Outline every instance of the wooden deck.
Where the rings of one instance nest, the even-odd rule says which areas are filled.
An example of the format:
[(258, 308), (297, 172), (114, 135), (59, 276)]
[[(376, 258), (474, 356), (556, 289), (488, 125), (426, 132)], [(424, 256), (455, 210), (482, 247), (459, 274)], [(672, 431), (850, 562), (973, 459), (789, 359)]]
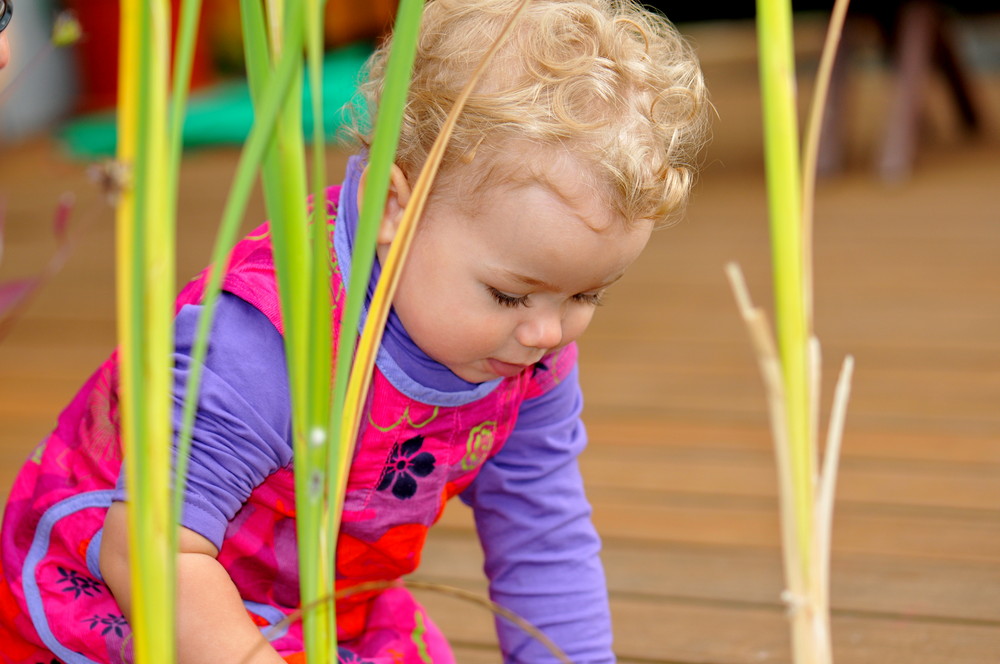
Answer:
[[(816, 326), (825, 350), (825, 408), (836, 368), (848, 351), (858, 359), (854, 393), (849, 412), (835, 520), (832, 588), (835, 659), (840, 664), (987, 664), (1000, 659), (1000, 133), (1000, 79), (980, 78), (989, 116), (986, 136), (979, 141), (962, 141), (952, 132), (946, 105), (932, 105), (929, 140), (921, 150), (913, 179), (890, 188), (871, 178), (867, 163), (883, 99), (878, 71), (858, 80), (851, 171), (820, 184), (816, 232)], [(592, 443), (582, 462), (600, 531), (615, 616), (617, 649), (622, 662), (673, 664), (748, 664), (790, 661), (782, 590), (774, 473), (761, 389), (750, 347), (722, 272), (729, 259), (741, 262), (758, 303), (769, 302), (768, 249), (753, 63), (744, 56), (710, 58), (713, 35), (703, 34), (703, 53), (720, 118), (689, 216), (679, 225), (657, 233), (648, 251), (612, 294), (582, 344), (587, 419)], [(59, 192), (77, 191), (78, 246), (66, 266), (41, 293), (0, 346), (0, 488), (5, 492), (21, 460), (52, 425), (58, 410), (113, 346), (112, 227), (79, 163), (68, 162), (48, 140), (0, 151), (0, 188), (9, 220), (0, 280), (27, 274), (52, 251), (48, 222)], [(212, 150), (189, 155), (182, 182), (182, 277), (203, 265), (235, 160), (232, 150)], [(482, 591), (481, 559), (465, 507), (454, 504), (432, 536), (418, 577)], [(456, 645), (462, 664), (497, 662), (489, 615), (435, 594), (425, 599)], [(257, 206), (247, 225), (262, 218)]]

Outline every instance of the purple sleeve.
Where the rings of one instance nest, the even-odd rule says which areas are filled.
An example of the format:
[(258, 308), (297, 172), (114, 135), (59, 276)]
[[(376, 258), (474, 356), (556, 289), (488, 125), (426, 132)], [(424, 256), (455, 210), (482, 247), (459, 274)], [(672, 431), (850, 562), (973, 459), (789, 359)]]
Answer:
[[(603, 664), (616, 661), (611, 648), (611, 626), (605, 577), (599, 556), (600, 540), (592, 524), (576, 457), (586, 445), (586, 434), (579, 416), (583, 405), (576, 368), (565, 380), (552, 390), (523, 404), (514, 432), (499, 453), (486, 464), (477, 478), (462, 495), (462, 499), (473, 507), (476, 524), (485, 555), (485, 570), (490, 582), (491, 597), (540, 628), (578, 664)], [(555, 658), (537, 642), (503, 620), (497, 620), (497, 629), (506, 662), (556, 662)]]
[[(182, 525), (201, 534), (220, 547), (229, 521), (247, 500), (250, 494), (267, 476), (291, 462), (290, 430), (290, 409), (282, 338), (267, 318), (251, 305), (231, 294), (223, 293), (218, 304), (202, 378), (189, 462)], [(174, 429), (180, 429), (185, 388), (190, 369), (192, 347), (202, 306), (188, 305), (181, 309), (175, 322)], [(124, 500), (121, 477), (115, 499)]]

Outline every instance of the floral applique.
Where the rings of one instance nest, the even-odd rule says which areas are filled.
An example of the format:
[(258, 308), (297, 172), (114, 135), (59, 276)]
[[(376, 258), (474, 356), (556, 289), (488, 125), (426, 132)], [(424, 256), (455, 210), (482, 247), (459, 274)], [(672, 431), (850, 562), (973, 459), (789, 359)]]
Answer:
[(384, 467), (377, 490), (382, 491), (388, 489), (391, 485), (392, 494), (399, 499), (409, 499), (415, 495), (417, 488), (417, 478), (424, 478), (434, 471), (436, 460), (434, 455), (428, 452), (419, 452), (424, 440), (424, 436), (419, 435), (394, 445), (387, 462)]
[(64, 592), (72, 592), (75, 598), (79, 598), (82, 595), (92, 597), (101, 592), (101, 584), (96, 580), (90, 577), (82, 575), (76, 571), (71, 569), (67, 570), (61, 566), (56, 566), (60, 577), (56, 583), (64, 585), (60, 589)]
[(473, 428), (470, 432), (466, 445), (466, 452), (460, 464), (462, 469), (466, 471), (472, 470), (482, 464), (489, 455), (494, 446), (496, 421), (487, 421)]
[(83, 622), (89, 623), (89, 628), (93, 630), (101, 628), (101, 635), (104, 636), (113, 631), (119, 638), (124, 638), (126, 629), (128, 624), (124, 616), (108, 613), (103, 616), (93, 616), (89, 619), (85, 619)]
[(338, 647), (338, 664), (372, 664), (369, 660), (364, 660), (356, 654), (342, 647)]

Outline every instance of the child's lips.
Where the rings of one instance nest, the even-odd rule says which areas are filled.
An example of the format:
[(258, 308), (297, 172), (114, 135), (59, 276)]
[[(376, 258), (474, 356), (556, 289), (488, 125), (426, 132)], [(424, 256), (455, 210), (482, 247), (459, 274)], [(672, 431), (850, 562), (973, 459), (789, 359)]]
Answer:
[(532, 365), (514, 364), (505, 362), (491, 358), (488, 361), (489, 366), (493, 372), (502, 377), (512, 377), (517, 375)]

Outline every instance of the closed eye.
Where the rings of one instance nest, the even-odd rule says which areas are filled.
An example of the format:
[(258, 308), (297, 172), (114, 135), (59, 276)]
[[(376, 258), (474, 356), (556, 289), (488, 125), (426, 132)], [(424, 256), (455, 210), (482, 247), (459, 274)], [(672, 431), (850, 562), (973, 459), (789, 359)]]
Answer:
[(603, 302), (604, 290), (592, 293), (580, 293), (573, 296), (575, 301), (593, 306), (600, 306)]
[(524, 295), (518, 296), (509, 294), (499, 290), (491, 286), (486, 286), (487, 290), (497, 303), (502, 306), (510, 308), (516, 308), (522, 306), (527, 306), (528, 302), (528, 295)]

